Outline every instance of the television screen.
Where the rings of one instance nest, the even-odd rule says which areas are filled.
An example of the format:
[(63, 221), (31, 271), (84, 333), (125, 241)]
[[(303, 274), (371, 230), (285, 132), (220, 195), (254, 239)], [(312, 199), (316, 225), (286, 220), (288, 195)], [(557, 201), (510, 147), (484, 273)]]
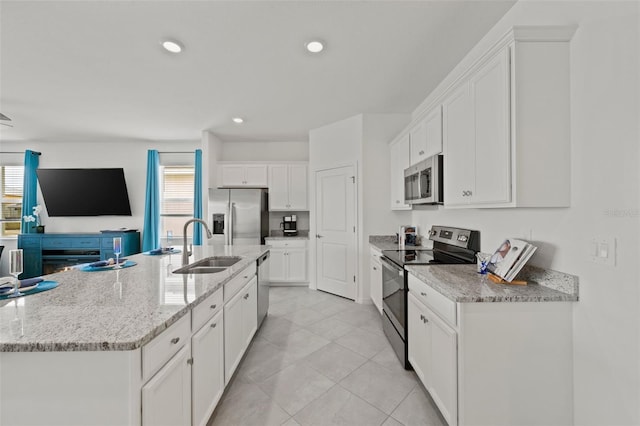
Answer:
[(44, 199), (47, 212), (50, 217), (75, 216), (94, 216), (111, 215), (132, 216), (123, 168), (107, 168), (97, 169), (37, 169), (37, 176)]

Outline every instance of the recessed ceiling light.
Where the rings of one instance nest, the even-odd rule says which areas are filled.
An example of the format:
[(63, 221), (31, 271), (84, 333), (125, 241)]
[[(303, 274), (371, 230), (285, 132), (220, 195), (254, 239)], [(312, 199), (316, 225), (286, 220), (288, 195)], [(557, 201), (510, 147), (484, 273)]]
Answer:
[(232, 118), (232, 121), (237, 124), (242, 124), (244, 121), (244, 119), (240, 117), (236, 117)]
[(317, 53), (321, 52), (324, 48), (324, 43), (318, 40), (313, 40), (309, 42), (305, 44), (305, 46), (308, 51), (312, 53)]
[(163, 48), (169, 52), (174, 53), (180, 53), (183, 49), (183, 47), (181, 43), (175, 40), (166, 40), (162, 42), (162, 44)]

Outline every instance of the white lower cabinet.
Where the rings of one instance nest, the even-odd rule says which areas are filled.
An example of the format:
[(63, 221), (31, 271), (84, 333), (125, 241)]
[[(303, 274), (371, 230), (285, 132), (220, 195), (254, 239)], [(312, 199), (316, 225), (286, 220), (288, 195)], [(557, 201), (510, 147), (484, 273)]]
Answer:
[(224, 354), (225, 376), (225, 383), (228, 383), (236, 369), (257, 328), (257, 278), (254, 276), (249, 283), (233, 296), (224, 306)]
[(166, 365), (157, 372), (151, 380), (142, 387), (142, 425), (191, 425), (191, 347), (187, 343)]
[(273, 240), (267, 239), (266, 244), (271, 245), (270, 256), (271, 254), (269, 277), (269, 282), (305, 282), (308, 280), (307, 275), (307, 245), (306, 240)]
[(370, 252), (370, 296), (374, 304), (380, 313), (382, 315), (382, 267), (380, 262), (380, 258), (381, 254), (380, 252), (372, 248)]
[(455, 302), (410, 273), (408, 280), (409, 289), (407, 310), (408, 348), (408, 359), (449, 426), (512, 425), (573, 425), (572, 302)]
[(408, 357), (412, 366), (450, 426), (457, 424), (457, 335), (455, 331), (441, 320), (428, 308), (419, 301), (410, 291), (408, 297)]
[(192, 391), (193, 425), (205, 425), (213, 412), (224, 390), (225, 385), (224, 374), (224, 325), (223, 310), (220, 311), (212, 318), (198, 331), (193, 335), (191, 344), (193, 357), (192, 374)]

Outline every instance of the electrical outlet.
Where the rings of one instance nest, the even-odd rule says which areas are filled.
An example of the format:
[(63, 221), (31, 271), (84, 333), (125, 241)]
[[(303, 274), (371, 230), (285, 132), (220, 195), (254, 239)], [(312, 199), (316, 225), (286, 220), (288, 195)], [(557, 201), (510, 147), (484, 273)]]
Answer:
[(615, 266), (616, 262), (616, 241), (615, 237), (594, 237), (587, 244), (587, 256), (590, 261), (597, 264), (611, 266)]

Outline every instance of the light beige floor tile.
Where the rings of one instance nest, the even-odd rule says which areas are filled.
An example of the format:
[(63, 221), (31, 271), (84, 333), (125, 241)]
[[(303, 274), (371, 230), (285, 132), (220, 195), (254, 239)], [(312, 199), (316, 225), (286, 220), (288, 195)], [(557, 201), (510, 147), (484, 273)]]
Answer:
[(288, 320), (283, 317), (267, 316), (258, 332), (257, 336), (268, 341), (277, 340), (292, 333), (300, 328), (300, 326)]
[(241, 391), (236, 393), (233, 397), (227, 398), (218, 406), (212, 418), (208, 424), (211, 426), (218, 426), (241, 425), (245, 426), (280, 425), (288, 419), (289, 415), (273, 401), (255, 384), (243, 384)]
[(335, 340), (335, 342), (359, 354), (368, 358), (372, 358), (382, 350), (390, 346), (385, 336), (375, 333), (368, 332), (361, 329), (355, 329)]
[(361, 426), (372, 426), (379, 425), (386, 419), (387, 415), (338, 385), (336, 385), (319, 398), (308, 405), (295, 415), (295, 419), (303, 426), (328, 425)]
[(381, 319), (379, 313), (373, 305), (363, 305), (355, 304), (356, 306), (352, 309), (345, 310), (334, 315), (333, 317), (339, 320), (350, 324), (356, 327), (365, 327), (374, 324), (379, 324)]
[(310, 325), (316, 323), (329, 316), (308, 307), (305, 307), (298, 310), (292, 312), (284, 316), (283, 318), (301, 326), (305, 326)]
[(374, 362), (369, 361), (345, 378), (340, 383), (343, 387), (355, 394), (387, 414), (391, 414), (398, 405), (411, 391), (416, 385), (415, 381), (396, 374)]
[(388, 346), (371, 359), (373, 361), (385, 367), (395, 373), (415, 381), (417, 384), (418, 378), (413, 370), (405, 370), (392, 347)]
[(365, 357), (359, 355), (352, 351), (334, 343), (330, 343), (303, 359), (314, 369), (332, 380), (338, 382), (367, 361)]
[[(389, 416), (382, 426), (406, 426), (401, 423), (397, 421), (397, 420), (390, 416)], [(414, 426), (412, 425), (405, 425), (408, 426)]]
[(292, 416), (289, 420), (282, 424), (282, 426), (301, 426)]
[(412, 392), (406, 397), (392, 413), (392, 417), (406, 425), (447, 426), (446, 422), (433, 402), (425, 393), (424, 389), (417, 385)]
[(300, 359), (316, 351), (331, 342), (329, 340), (315, 334), (305, 329), (301, 329), (294, 332), (285, 338), (272, 342), (277, 346), (286, 352), (288, 356), (292, 357), (294, 359)]
[(325, 318), (323, 320), (307, 326), (305, 328), (310, 331), (325, 338), (330, 340), (334, 340), (341, 337), (354, 329), (354, 327), (337, 319), (333, 318)]
[(311, 308), (320, 312), (328, 316), (334, 315), (341, 312), (352, 308), (356, 305), (355, 302), (340, 298), (334, 296), (334, 298), (325, 300), (310, 306)]
[(335, 383), (316, 371), (304, 363), (300, 362), (290, 366), (260, 383), (260, 388), (290, 415), (295, 415), (298, 411), (321, 395), (334, 385)]
[(258, 345), (252, 345), (239, 367), (236, 375), (249, 381), (254, 382), (259, 382), (282, 370), (295, 362), (295, 359), (284, 350), (275, 345), (266, 341)]

